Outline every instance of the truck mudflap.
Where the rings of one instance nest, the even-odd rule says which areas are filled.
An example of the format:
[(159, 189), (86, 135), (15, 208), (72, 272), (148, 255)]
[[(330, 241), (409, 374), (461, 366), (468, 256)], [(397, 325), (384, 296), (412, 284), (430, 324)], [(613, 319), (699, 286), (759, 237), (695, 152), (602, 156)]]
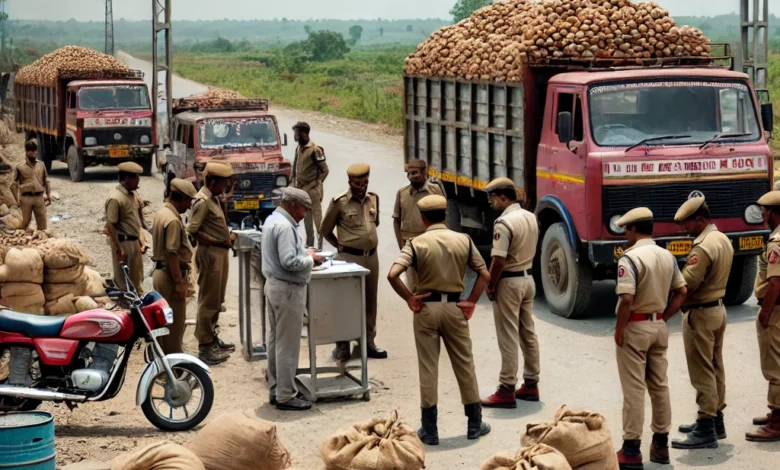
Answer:
[[(760, 231), (738, 232), (725, 233), (732, 242), (735, 256), (759, 255), (763, 252), (767, 238), (770, 233), (769, 229)], [(587, 242), (589, 259), (594, 266), (605, 265), (615, 265), (624, 252), (626, 241), (622, 240), (613, 240), (609, 241), (599, 241)], [(681, 263), (685, 261), (692, 247), (693, 238), (687, 237), (661, 237), (654, 240), (658, 246), (667, 249), (678, 258)]]

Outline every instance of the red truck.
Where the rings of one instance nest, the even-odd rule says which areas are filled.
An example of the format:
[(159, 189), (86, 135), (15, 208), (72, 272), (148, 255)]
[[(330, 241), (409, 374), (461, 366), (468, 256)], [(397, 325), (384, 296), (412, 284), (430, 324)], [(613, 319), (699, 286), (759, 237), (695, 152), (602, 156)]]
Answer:
[(674, 58), (627, 64), (608, 63), (600, 69), (598, 60), (584, 63), (561, 60), (526, 65), (522, 83), (486, 83), (447, 78), (405, 77), (405, 158), (427, 160), (433, 176), (444, 181), (449, 205), (448, 226), (471, 234), (479, 245), (490, 245), (494, 218), (484, 187), (493, 178), (505, 176), (514, 180), (527, 208), (535, 212), (540, 224), (540, 240), (534, 274), (553, 313), (572, 319), (588, 312), (593, 281), (615, 279), (616, 263), (624, 248), (623, 230), (614, 224), (620, 216), (634, 207), (647, 206), (655, 213), (655, 241), (684, 261), (693, 244), (673, 220), (676, 210), (690, 196), (705, 195), (716, 225), (734, 242), (735, 258), (725, 300), (728, 304), (741, 304), (751, 296), (758, 261), (767, 234), (756, 200), (771, 188), (773, 166), (767, 139), (772, 129), (772, 105), (760, 103), (747, 75), (730, 70), (731, 66), (701, 65), (701, 59)]
[(39, 158), (49, 170), (54, 159), (67, 162), (71, 179), (75, 182), (83, 181), (86, 167), (97, 165), (115, 165), (127, 161), (136, 161), (143, 167), (146, 175), (151, 174), (154, 151), (157, 145), (156, 118), (152, 112), (148, 91), (141, 72), (117, 70), (98, 76), (71, 76), (57, 79), (56, 86), (44, 86), (15, 83), (14, 88), (17, 132), (24, 132), (27, 139), (37, 139)]

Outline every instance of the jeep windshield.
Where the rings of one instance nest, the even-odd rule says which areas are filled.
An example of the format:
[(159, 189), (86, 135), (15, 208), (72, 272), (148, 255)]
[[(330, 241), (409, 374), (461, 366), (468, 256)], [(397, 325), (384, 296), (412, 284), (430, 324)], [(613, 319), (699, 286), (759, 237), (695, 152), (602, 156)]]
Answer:
[(78, 92), (79, 102), (79, 109), (92, 111), (103, 110), (128, 110), (151, 109), (146, 86), (97, 86), (83, 88)]
[(198, 122), (198, 139), (200, 148), (206, 150), (225, 150), (246, 148), (278, 146), (278, 134), (275, 123), (271, 117), (256, 117), (258, 118), (214, 119), (205, 119)]
[(746, 83), (735, 81), (703, 81), (670, 79), (640, 82), (601, 84), (592, 86), (589, 91), (590, 126), (593, 137), (598, 145), (608, 147), (629, 147), (640, 143), (644, 146), (683, 145), (700, 145), (722, 135), (716, 142), (752, 142), (760, 139), (761, 131), (750, 90)]

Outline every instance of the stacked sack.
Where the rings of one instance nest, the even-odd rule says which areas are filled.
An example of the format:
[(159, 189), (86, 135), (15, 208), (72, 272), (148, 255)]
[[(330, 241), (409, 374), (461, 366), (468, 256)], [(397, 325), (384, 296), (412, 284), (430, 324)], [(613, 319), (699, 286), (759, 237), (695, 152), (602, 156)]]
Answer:
[(480, 466), (480, 470), (573, 470), (564, 456), (559, 452), (553, 448), (544, 444), (538, 444), (531, 447), (526, 447), (522, 449), (515, 454), (498, 454), (490, 458)]
[(64, 315), (77, 313), (97, 308), (110, 302), (106, 297), (104, 281), (99, 273), (87, 267), (88, 260), (75, 242), (68, 239), (52, 239), (38, 249), (42, 253), (43, 263), (45, 267), (43, 291), (46, 299), (45, 312), (49, 315)]
[(45, 301), (44, 294), (41, 285), (44, 279), (44, 265), (39, 251), (33, 248), (14, 248), (9, 249), (5, 254), (0, 269), (0, 305), (22, 312), (36, 314), (43, 314)]

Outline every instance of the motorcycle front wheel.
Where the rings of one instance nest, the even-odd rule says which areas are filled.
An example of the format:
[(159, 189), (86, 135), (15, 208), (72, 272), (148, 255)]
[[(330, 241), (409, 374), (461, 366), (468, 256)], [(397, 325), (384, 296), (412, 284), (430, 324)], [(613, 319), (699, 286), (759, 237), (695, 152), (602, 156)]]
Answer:
[(172, 388), (168, 383), (168, 376), (163, 370), (154, 378), (145, 401), (142, 405), (142, 410), (147, 419), (155, 426), (164, 431), (187, 431), (198, 425), (208, 416), (213, 404), (214, 395), (213, 384), (208, 372), (193, 364), (183, 363), (172, 367), (174, 375), (184, 383), (184, 392), (178, 397), (173, 397)]

